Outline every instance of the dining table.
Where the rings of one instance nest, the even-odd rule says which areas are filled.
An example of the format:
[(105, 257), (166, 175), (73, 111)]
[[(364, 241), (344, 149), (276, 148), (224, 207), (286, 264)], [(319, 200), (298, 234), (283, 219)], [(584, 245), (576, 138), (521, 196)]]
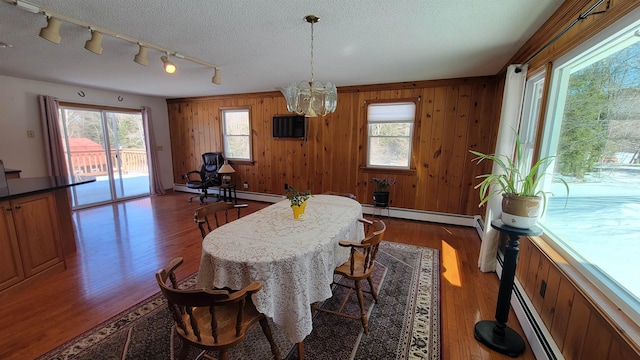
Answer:
[(214, 229), (203, 239), (201, 260), (196, 286), (203, 288), (216, 288), (227, 287), (239, 290), (254, 281), (262, 282), (262, 290), (252, 295), (257, 310), (273, 320), (291, 341), (301, 346), (305, 337), (313, 331), (311, 304), (332, 297), (331, 287), (334, 269), (349, 258), (349, 250), (337, 244), (341, 240), (356, 242), (364, 239), (364, 227), (358, 220), (362, 218), (362, 207), (360, 203), (347, 197), (330, 195), (315, 195), (308, 199), (303, 220), (294, 220), (289, 199), (283, 200)]

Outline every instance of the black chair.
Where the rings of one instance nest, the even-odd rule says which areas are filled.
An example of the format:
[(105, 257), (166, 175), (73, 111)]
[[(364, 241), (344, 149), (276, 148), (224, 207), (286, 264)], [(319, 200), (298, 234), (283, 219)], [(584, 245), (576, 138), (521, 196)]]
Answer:
[(220, 186), (222, 181), (221, 180), (222, 176), (217, 172), (224, 163), (224, 158), (221, 152), (210, 152), (202, 154), (202, 158), (203, 162), (200, 170), (191, 171), (185, 174), (186, 181), (186, 186), (191, 189), (196, 189), (201, 191), (200, 195), (193, 196), (188, 199), (190, 203), (194, 197), (200, 197), (200, 203), (204, 205), (204, 201), (208, 196), (208, 188), (214, 186)]

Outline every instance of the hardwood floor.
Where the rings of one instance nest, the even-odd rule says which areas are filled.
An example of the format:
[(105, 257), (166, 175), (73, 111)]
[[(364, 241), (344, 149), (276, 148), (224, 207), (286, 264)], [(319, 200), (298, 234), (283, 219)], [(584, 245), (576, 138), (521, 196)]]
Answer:
[[(188, 203), (189, 193), (171, 193), (164, 196), (145, 198), (76, 211), (74, 217), (78, 239), (78, 251), (67, 258), (67, 270), (52, 276), (29, 289), (10, 297), (1, 297), (0, 320), (0, 359), (32, 359), (58, 346), (157, 292), (154, 273), (176, 256), (184, 256), (185, 262), (177, 274), (181, 279), (197, 271), (201, 252), (201, 237), (192, 217), (198, 202)], [(477, 233), (470, 228), (396, 219), (386, 220), (387, 225), (385, 240), (441, 249), (441, 293), (442, 359), (511, 359), (487, 348), (473, 338), (473, 327), (476, 321), (494, 318), (499, 282), (495, 273), (481, 273), (476, 266), (480, 243)], [(243, 214), (265, 207), (267, 203), (249, 202), (249, 207), (243, 210)], [(512, 310), (508, 325), (523, 334)], [(520, 359), (535, 359), (528, 347)]]

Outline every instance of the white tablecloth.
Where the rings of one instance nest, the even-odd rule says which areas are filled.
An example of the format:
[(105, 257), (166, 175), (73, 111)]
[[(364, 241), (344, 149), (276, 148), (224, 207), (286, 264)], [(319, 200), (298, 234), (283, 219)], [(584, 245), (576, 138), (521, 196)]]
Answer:
[(203, 239), (203, 250), (196, 286), (208, 288), (225, 286), (238, 290), (253, 281), (260, 281), (264, 287), (253, 298), (258, 310), (265, 314), (281, 327), (292, 342), (301, 342), (312, 330), (312, 320), (310, 304), (331, 297), (330, 285), (333, 280), (333, 270), (348, 259), (349, 250), (338, 246), (338, 240), (359, 241), (364, 238), (363, 225), (356, 220), (362, 217), (362, 206), (356, 201), (342, 196), (316, 195), (307, 201), (304, 220), (294, 220), (289, 200), (284, 200), (215, 229)]

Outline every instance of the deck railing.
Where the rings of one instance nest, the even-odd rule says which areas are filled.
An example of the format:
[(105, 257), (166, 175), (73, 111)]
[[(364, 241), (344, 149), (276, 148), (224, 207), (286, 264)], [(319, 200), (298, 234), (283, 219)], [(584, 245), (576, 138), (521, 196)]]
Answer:
[[(71, 151), (71, 166), (69, 166), (75, 175), (89, 175), (98, 176), (108, 174), (108, 169), (105, 152), (101, 150), (85, 150), (81, 151)], [(114, 168), (114, 172), (117, 172), (118, 160), (119, 153), (123, 174), (133, 173), (138, 174), (148, 174), (148, 169), (147, 158), (145, 149), (124, 149), (117, 151), (114, 149), (110, 151), (111, 164)]]

